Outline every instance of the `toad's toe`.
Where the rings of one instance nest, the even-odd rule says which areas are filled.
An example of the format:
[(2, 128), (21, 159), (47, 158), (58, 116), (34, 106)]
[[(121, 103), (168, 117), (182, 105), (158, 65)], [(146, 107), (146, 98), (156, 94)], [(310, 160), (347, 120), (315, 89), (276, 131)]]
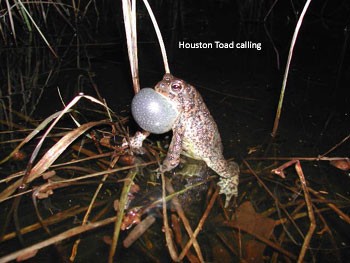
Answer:
[(235, 179), (231, 177), (232, 178), (220, 178), (220, 180), (218, 184), (216, 185), (220, 186), (220, 190), (219, 194), (225, 194), (226, 198), (225, 203), (225, 208), (228, 207), (229, 204), (232, 197), (233, 196), (237, 196), (238, 194), (238, 187), (237, 183)]

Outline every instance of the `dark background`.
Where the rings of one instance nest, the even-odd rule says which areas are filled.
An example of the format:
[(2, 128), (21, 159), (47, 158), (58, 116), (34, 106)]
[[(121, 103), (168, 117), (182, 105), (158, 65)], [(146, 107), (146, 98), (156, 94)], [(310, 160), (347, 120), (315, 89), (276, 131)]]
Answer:
[[(149, 1), (163, 35), (172, 74), (189, 82), (199, 90), (217, 122), (222, 135), (226, 156), (245, 157), (249, 147), (266, 144), (270, 139), (292, 36), (305, 1), (243, 1), (208, 0), (204, 1)], [(49, 12), (45, 20), (39, 5), (28, 6), (36, 22), (58, 56), (54, 57), (36, 30), (31, 32), (13, 7), (16, 35), (15, 40), (6, 11), (6, 5), (2, 4), (1, 9), (5, 15), (2, 21), (2, 44), (0, 50), (2, 103), (12, 109), (36, 118), (44, 118), (63, 108), (57, 89), (67, 104), (80, 92), (105, 99), (108, 105), (117, 113), (128, 116), (133, 92), (120, 1), (81, 1), (80, 9), (75, 12), (69, 5), (54, 9), (52, 3), (45, 6)], [(349, 23), (350, 1), (312, 1), (307, 11), (296, 42), (290, 68), (278, 134), (277, 142), (287, 142), (279, 145), (279, 154), (289, 156), (301, 155), (316, 156), (328, 150), (348, 135), (350, 126), (349, 115)], [(158, 42), (149, 16), (141, 1), (137, 8), (137, 19), (139, 68), (141, 87), (153, 87), (163, 76), (164, 70)], [(261, 43), (263, 50), (249, 49), (179, 49), (178, 42), (240, 42), (249, 41)], [(348, 154), (349, 148), (345, 144), (338, 148), (342, 154)], [(0, 119), (5, 119), (9, 115), (3, 108)], [(138, 129), (131, 121), (129, 125), (132, 133)]]

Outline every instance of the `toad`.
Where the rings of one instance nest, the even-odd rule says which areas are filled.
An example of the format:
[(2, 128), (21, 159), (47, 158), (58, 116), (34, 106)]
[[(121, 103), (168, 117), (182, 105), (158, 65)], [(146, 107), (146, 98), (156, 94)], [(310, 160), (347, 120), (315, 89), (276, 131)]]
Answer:
[(230, 162), (226, 161), (223, 155), (223, 148), (220, 135), (216, 124), (198, 91), (191, 85), (182, 80), (175, 77), (170, 74), (165, 74), (163, 78), (155, 87), (155, 91), (164, 96), (175, 106), (179, 113), (177, 118), (172, 127), (173, 135), (168, 151), (167, 155), (160, 168), (161, 172), (169, 171), (176, 167), (180, 161), (180, 153), (194, 159), (202, 160), (221, 177), (218, 184), (220, 187), (220, 194), (226, 194), (225, 207), (227, 207), (232, 196), (237, 196), (238, 192), (239, 170), (239, 166), (234, 162)]

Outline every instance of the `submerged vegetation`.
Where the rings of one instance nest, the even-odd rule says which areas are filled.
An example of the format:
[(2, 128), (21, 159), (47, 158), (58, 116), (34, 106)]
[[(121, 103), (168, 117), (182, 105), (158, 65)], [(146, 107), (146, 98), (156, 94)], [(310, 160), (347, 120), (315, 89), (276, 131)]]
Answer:
[[(283, 141), (276, 135), (268, 142), (258, 138), (246, 145), (247, 155), (239, 160), (242, 171), (238, 198), (230, 209), (224, 209), (222, 197), (218, 195), (217, 176), (199, 162), (183, 158), (181, 167), (171, 173), (159, 176), (157, 169), (166, 152), (168, 137), (154, 136), (146, 141), (142, 152), (134, 153), (128, 146), (129, 137), (136, 130), (128, 112), (122, 111), (114, 112), (101, 95), (101, 87), (96, 84), (92, 64), (95, 54), (88, 49), (92, 46), (104, 46), (96, 40), (105, 38), (106, 25), (115, 19), (118, 30), (118, 39), (124, 37), (121, 6), (113, 1), (34, 1), (0, 1), (1, 64), (0, 71), (1, 86), (0, 133), (1, 142), (0, 165), (0, 262), (21, 261), (35, 257), (35, 262), (47, 262), (53, 259), (64, 262), (73, 261), (164, 262), (176, 261), (195, 262), (211, 261), (284, 262), (305, 261), (328, 262), (343, 262), (349, 255), (350, 238), (349, 234), (350, 216), (349, 176), (350, 163), (346, 149), (349, 144), (349, 126), (343, 123), (342, 130), (337, 136), (330, 134), (336, 142), (314, 156), (306, 156), (296, 150), (291, 156), (280, 156)], [(250, 7), (241, 3), (238, 13), (241, 21), (241, 30), (254, 35), (253, 23), (242, 23), (256, 19), (265, 22), (264, 27), (273, 23), (267, 21), (276, 3), (267, 8), (253, 1)], [(164, 23), (178, 29), (186, 28), (186, 5), (181, 1), (168, 1), (170, 18)], [(140, 3), (137, 19), (147, 19), (147, 13)], [(332, 133), (327, 121), (320, 133)], [(227, 98), (223, 91), (217, 101), (221, 103)], [(116, 42), (101, 42), (108, 46), (116, 47)], [(161, 10), (162, 3), (154, 3), (155, 10)], [(207, 1), (219, 5), (225, 5), (225, 1)], [(276, 45), (270, 41), (272, 51), (276, 52)], [(274, 53), (279, 68), (279, 52)], [(171, 39), (177, 39), (177, 33), (173, 32)], [(126, 59), (126, 48), (121, 48)], [(150, 31), (141, 25), (140, 30)], [(254, 109), (246, 115), (254, 115)]]

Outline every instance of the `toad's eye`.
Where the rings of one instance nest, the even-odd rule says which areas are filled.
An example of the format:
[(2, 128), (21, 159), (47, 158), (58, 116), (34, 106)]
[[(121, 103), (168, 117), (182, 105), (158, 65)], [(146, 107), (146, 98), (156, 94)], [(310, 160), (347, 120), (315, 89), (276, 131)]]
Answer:
[(177, 83), (173, 83), (171, 86), (171, 89), (176, 92), (179, 92), (182, 88), (181, 84)]

